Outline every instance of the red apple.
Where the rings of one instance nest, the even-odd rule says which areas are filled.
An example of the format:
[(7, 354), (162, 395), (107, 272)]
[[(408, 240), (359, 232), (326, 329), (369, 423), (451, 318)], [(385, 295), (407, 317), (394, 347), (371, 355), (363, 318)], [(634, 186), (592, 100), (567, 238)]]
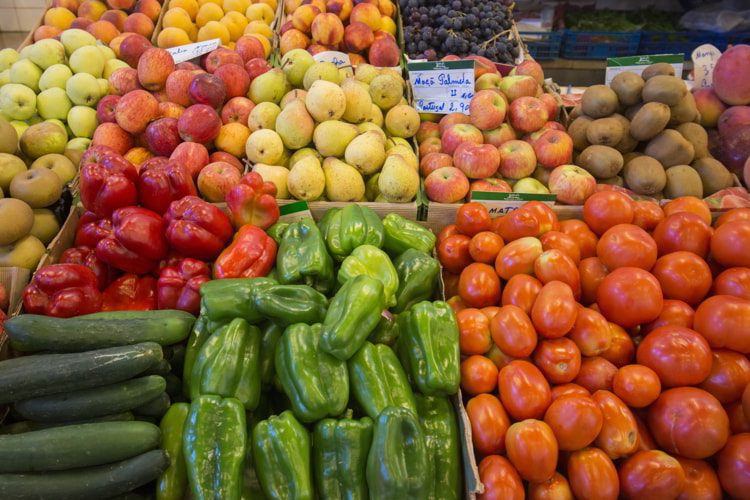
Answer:
[(156, 155), (165, 156), (169, 156), (182, 141), (179, 134), (177, 125), (178, 120), (174, 118), (160, 118), (150, 123), (147, 127), (145, 133), (145, 137), (149, 150)]
[(119, 49), (119, 58), (125, 62), (133, 68), (136, 68), (141, 57), (145, 51), (153, 47), (151, 43), (147, 38), (140, 34), (132, 33), (125, 37), (120, 44)]
[(487, 144), (477, 144), (469, 142), (462, 142), (456, 149), (453, 155), (453, 165), (465, 173), (468, 178), (473, 179), (480, 179), (490, 177), (496, 173), (500, 163), (500, 157), (497, 147)]
[(458, 146), (463, 142), (470, 142), (478, 144), (483, 144), (483, 137), (481, 131), (472, 125), (459, 123), (460, 124), (453, 125), (447, 128), (442, 135), (442, 146), (443, 152), (452, 155)]
[(260, 40), (253, 36), (247, 35), (243, 35), (236, 41), (235, 50), (242, 60), (242, 64), (244, 64), (255, 58), (261, 58), (265, 60), (265, 50)]
[(173, 102), (168, 101), (166, 102), (159, 102), (159, 117), (169, 117), (177, 119), (181, 116), (185, 108), (182, 106)]
[(475, 191), (490, 192), (512, 192), (512, 187), (505, 180), (494, 178), (488, 178), (473, 181), (470, 186), (470, 193)]
[(138, 89), (127, 93), (117, 103), (115, 114), (117, 124), (126, 131), (132, 134), (137, 134), (143, 132), (150, 121), (158, 116), (159, 111), (158, 107), (159, 103), (157, 99), (147, 91)]
[(557, 195), (557, 201), (567, 204), (574, 205), (583, 205), (586, 199), (594, 193), (596, 189), (596, 179), (587, 171), (575, 165), (561, 165), (552, 170), (549, 177), (548, 185), (550, 192)]
[(201, 144), (193, 142), (183, 142), (176, 147), (170, 156), (170, 160), (176, 161), (187, 169), (190, 173), (195, 181), (202, 168), (206, 166), (209, 162), (209, 153), (205, 146)]
[(540, 129), (548, 119), (548, 113), (545, 104), (539, 99), (534, 97), (522, 96), (511, 102), (509, 109), (510, 121), (511, 126), (518, 132), (525, 133), (529, 133)]
[(92, 146), (87, 152), (92, 150), (94, 146), (107, 146), (120, 154), (124, 154), (133, 147), (134, 140), (132, 136), (115, 123), (108, 122), (99, 124), (95, 130), (92, 141)]
[(186, 107), (192, 104), (189, 93), (190, 84), (197, 73), (195, 71), (182, 69), (177, 69), (168, 76), (165, 87), (167, 95), (170, 101)]
[(502, 144), (498, 149), (500, 157), (499, 173), (505, 178), (518, 179), (529, 176), (534, 172), (537, 162), (534, 150), (531, 145), (526, 142), (519, 140), (511, 140)]
[(250, 114), (255, 105), (251, 100), (245, 97), (233, 97), (224, 105), (221, 111), (222, 124), (236, 122), (247, 126), (249, 114)]
[(440, 135), (444, 134), (446, 129), (452, 125), (459, 124), (467, 124), (471, 123), (470, 117), (468, 115), (461, 113), (450, 113), (442, 117), (439, 122), (439, 127)]
[(420, 172), (423, 177), (427, 177), (432, 172), (442, 167), (453, 166), (453, 156), (443, 153), (437, 153), (433, 152), (421, 157), (420, 160)]
[(225, 162), (235, 167), (239, 172), (244, 172), (244, 165), (240, 160), (229, 153), (222, 151), (216, 151), (210, 154), (209, 160), (211, 163), (218, 162)]
[(223, 202), (228, 192), (235, 186), (239, 184), (242, 174), (232, 165), (228, 163), (220, 161), (206, 165), (200, 172), (197, 182), (199, 192), (207, 201), (214, 202)]
[(485, 73), (480, 77), (476, 79), (475, 84), (475, 91), (491, 89), (499, 90), (499, 86), (502, 79), (502, 76), (498, 73)]
[(169, 158), (162, 156), (154, 156), (142, 162), (139, 168), (139, 172), (162, 167), (167, 165)]
[(485, 74), (492, 73), (498, 73), (498, 69), (494, 62), (487, 58), (482, 56), (474, 55), (469, 55), (466, 59), (475, 61), (475, 67), (474, 71), (476, 80)]
[(470, 119), (472, 124), (481, 130), (491, 130), (500, 126), (505, 121), (506, 107), (506, 102), (499, 94), (491, 90), (481, 90), (473, 96), (470, 102)]
[(442, 151), (442, 142), (440, 138), (435, 137), (431, 137), (420, 144), (418, 149), (420, 157), (424, 156), (430, 153), (438, 153)]
[(502, 79), (500, 83), (500, 89), (506, 96), (510, 102), (524, 96), (536, 96), (540, 92), (541, 88), (535, 79), (529, 76), (509, 76)]
[(227, 98), (246, 96), (250, 85), (250, 78), (243, 66), (232, 64), (226, 64), (216, 69), (214, 75), (218, 77), (223, 81), (226, 91)]
[(168, 77), (175, 70), (175, 63), (170, 53), (164, 49), (158, 48), (152, 48), (145, 51), (141, 56), (137, 65), (139, 81), (144, 88), (151, 91), (161, 90), (164, 86)]
[(567, 130), (563, 124), (559, 122), (553, 121), (549, 121), (544, 124), (540, 130), (557, 130), (566, 132)]
[(108, 79), (111, 92), (121, 96), (127, 94), (127, 93), (141, 88), (136, 69), (123, 67), (117, 69), (111, 73)]
[(750, 157), (748, 157), (748, 160), (746, 160), (743, 171), (743, 178), (745, 185), (746, 186), (750, 186)]
[(215, 139), (218, 135), (222, 125), (220, 117), (212, 107), (202, 104), (195, 104), (186, 109), (178, 121), (178, 128), (181, 138), (185, 141), (205, 144)]
[(99, 123), (116, 123), (115, 114), (116, 106), (121, 97), (118, 95), (109, 95), (100, 99), (97, 105), (97, 119)]
[(202, 68), (198, 65), (190, 61), (186, 61), (179, 63), (174, 67), (179, 70), (182, 69), (193, 71), (203, 71), (203, 68)]
[(729, 105), (745, 105), (750, 104), (750, 46), (743, 44), (738, 44), (727, 49), (719, 58), (713, 70), (713, 89), (723, 102)]
[(203, 73), (194, 76), (189, 87), (188, 91), (191, 101), (195, 104), (206, 104), (218, 110), (224, 102), (227, 94), (224, 82), (218, 76), (208, 73)]
[(258, 76), (272, 69), (269, 63), (263, 58), (254, 58), (245, 63), (245, 68), (250, 78), (251, 83)]
[(440, 129), (438, 124), (426, 121), (423, 121), (420, 125), (416, 135), (417, 142), (420, 143), (431, 137), (440, 138)]
[(543, 93), (539, 98), (545, 105), (547, 109), (548, 113), (548, 120), (557, 120), (559, 113), (559, 106), (557, 101), (553, 95), (547, 93)]
[(746, 125), (750, 125), (750, 106), (733, 106), (728, 108), (718, 117), (717, 124), (719, 134), (723, 137), (730, 135), (735, 130), (739, 127)]
[(529, 76), (535, 79), (540, 86), (544, 83), (544, 73), (541, 65), (532, 59), (525, 59), (511, 71), (511, 75), (522, 75)]
[(233, 64), (243, 66), (245, 61), (243, 59), (240, 54), (227, 48), (220, 47), (202, 57), (202, 65), (208, 73), (213, 73), (221, 66), (229, 64)]
[(469, 191), (470, 186), (468, 178), (462, 171), (455, 167), (442, 167), (430, 173), (424, 181), (425, 193), (431, 201), (439, 203), (456, 203), (461, 201), (465, 198)]
[(517, 134), (508, 123), (503, 123), (498, 128), (482, 132), (484, 141), (484, 143), (491, 144), (497, 148), (506, 142), (517, 138)]
[(712, 127), (716, 127), (719, 117), (727, 108), (727, 107), (720, 99), (713, 89), (709, 88), (703, 88), (692, 91), (696, 106), (701, 116), (701, 125), (707, 128)]
[(566, 132), (557, 130), (546, 130), (535, 142), (533, 147), (537, 160), (544, 168), (551, 169), (561, 165), (572, 163), (573, 146), (573, 142), (570, 136)]

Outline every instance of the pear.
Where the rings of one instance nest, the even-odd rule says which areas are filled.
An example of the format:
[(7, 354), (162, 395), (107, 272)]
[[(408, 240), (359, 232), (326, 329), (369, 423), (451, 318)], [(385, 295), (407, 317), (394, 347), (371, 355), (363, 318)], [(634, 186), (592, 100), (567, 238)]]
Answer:
[(296, 100), (300, 100), (304, 101), (307, 94), (307, 91), (300, 89), (293, 89), (286, 94), (282, 99), (279, 105), (282, 110), (290, 103)]
[(294, 152), (291, 156), (288, 163), (291, 168), (299, 161), (308, 156), (312, 156), (317, 158), (319, 162), (323, 162), (323, 158), (318, 151), (312, 148), (303, 148)]
[(417, 171), (419, 167), (419, 162), (417, 157), (410, 146), (398, 145), (387, 151), (386, 156), (398, 155), (402, 157), (406, 163), (413, 167)]
[(248, 96), (256, 105), (265, 102), (271, 102), (278, 104), (284, 96), (291, 88), (284, 72), (278, 68), (274, 68), (254, 78), (249, 88)]
[(277, 162), (275, 163), (279, 166), (282, 166), (286, 168), (290, 168), (289, 162), (291, 157), (291, 154), (289, 149), (285, 147), (282, 147), (282, 152), (281, 156)]
[(313, 57), (306, 49), (293, 49), (286, 53), (281, 60), (281, 67), (290, 83), (295, 87), (301, 87), (303, 84), (304, 76), (307, 71), (315, 62)]
[(360, 81), (369, 84), (380, 74), (380, 70), (376, 67), (370, 64), (364, 63), (356, 66), (354, 74), (355, 78)]
[(388, 139), (385, 133), (382, 128), (370, 122), (363, 122), (357, 125), (357, 127), (361, 134), (371, 131), (376, 132), (381, 136), (384, 142)]
[(321, 123), (316, 127), (313, 135), (313, 139), (316, 149), (325, 157), (342, 157), (348, 145), (358, 134), (357, 126), (336, 120), (330, 120)]
[(365, 84), (364, 84), (353, 78), (348, 78), (342, 82), (341, 87), (346, 97), (346, 107), (343, 115), (343, 119), (351, 123), (357, 124), (366, 121), (370, 114), (371, 108), (373, 103)]
[(374, 124), (382, 128), (384, 124), (384, 119), (383, 114), (381, 110), (377, 105), (373, 103), (366, 121)]
[(325, 80), (334, 83), (338, 85), (341, 81), (340, 74), (336, 65), (330, 62), (317, 62), (310, 66), (305, 73), (303, 80), (303, 86), (305, 90), (309, 90), (313, 83), (318, 80)]
[(289, 172), (287, 181), (289, 193), (295, 198), (308, 201), (317, 200), (323, 193), (326, 186), (326, 177), (317, 156), (306, 156), (294, 164)]
[(251, 133), (246, 142), (245, 149), (248, 160), (253, 163), (262, 163), (272, 165), (278, 165), (282, 159), (284, 147), (281, 137), (273, 130), (263, 129), (255, 132)]
[(264, 181), (272, 182), (276, 187), (277, 191), (276, 196), (277, 199), (285, 199), (289, 198), (288, 183), (288, 178), (289, 170), (285, 167), (273, 165), (268, 165), (261, 163), (259, 163), (253, 166), (252, 171), (260, 174)]
[(397, 105), (403, 96), (403, 80), (391, 74), (382, 74), (372, 80), (369, 91), (373, 102), (382, 110), (387, 110)]
[(275, 123), (275, 129), (283, 141), (284, 146), (291, 149), (299, 149), (308, 145), (312, 140), (315, 124), (313, 119), (307, 111), (304, 102), (296, 100), (288, 104), (281, 112), (278, 116)]
[(406, 146), (407, 148), (411, 148), (411, 145), (406, 139), (398, 137), (391, 137), (386, 140), (385, 146), (386, 152), (390, 151), (393, 148), (400, 145), (402, 146)]
[(367, 201), (374, 202), (380, 196), (380, 192), (378, 184), (380, 173), (376, 173), (367, 180), (366, 185), (366, 190), (365, 194)]
[(407, 203), (413, 200), (417, 193), (420, 183), (420, 179), (418, 171), (410, 166), (401, 155), (395, 154), (387, 157), (380, 174), (378, 181), (378, 186), (380, 193), (388, 202), (399, 203)]
[(317, 80), (312, 84), (307, 93), (305, 100), (305, 104), (310, 114), (316, 121), (321, 122), (328, 120), (339, 120), (345, 112), (347, 103), (345, 94), (341, 87), (334, 83), (323, 80)]
[(248, 117), (248, 127), (252, 133), (253, 132), (263, 129), (274, 129), (277, 118), (281, 110), (277, 104), (270, 102), (264, 102), (255, 106), (251, 111)]
[(370, 175), (378, 172), (385, 161), (386, 157), (383, 137), (376, 132), (372, 131), (360, 135), (353, 139), (346, 148), (345, 155), (345, 159), (347, 163), (353, 166), (363, 175)]
[(420, 124), (420, 120), (419, 113), (412, 107), (407, 104), (399, 104), (388, 111), (385, 118), (385, 124), (387, 132), (392, 136), (402, 138), (409, 138), (414, 136), (418, 131)]
[(326, 158), (323, 163), (323, 170), (325, 175), (326, 187), (325, 193), (328, 200), (345, 202), (358, 201), (364, 197), (365, 193), (365, 184), (363, 178), (355, 168), (336, 158)]

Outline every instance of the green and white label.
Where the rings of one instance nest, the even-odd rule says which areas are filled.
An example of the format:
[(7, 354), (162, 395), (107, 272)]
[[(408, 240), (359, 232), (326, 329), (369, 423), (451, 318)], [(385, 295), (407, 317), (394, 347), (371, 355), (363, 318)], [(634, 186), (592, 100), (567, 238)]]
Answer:
[(415, 108), (420, 112), (426, 112), (444, 114), (457, 112), (469, 115), (469, 104), (474, 94), (474, 60), (457, 60), (455, 61), (414, 62), (407, 63), (407, 67), (414, 97)]
[(554, 205), (556, 200), (556, 194), (536, 193), (517, 193), (513, 192), (509, 193), (499, 192), (473, 191), (469, 200), (483, 203), (488, 209), (491, 217), (499, 217), (517, 209), (529, 201), (539, 201), (549, 205)]
[(312, 218), (312, 214), (306, 201), (300, 200), (302, 201), (295, 201), (284, 204), (280, 204), (279, 208), (280, 212), (280, 216), (279, 220), (285, 222), (295, 222), (304, 218)]
[(608, 86), (614, 77), (621, 72), (629, 71), (640, 75), (645, 68), (650, 65), (656, 63), (667, 63), (672, 65), (675, 71), (675, 75), (681, 77), (683, 69), (684, 54), (662, 54), (658, 55), (645, 55), (608, 58), (605, 77), (605, 82)]

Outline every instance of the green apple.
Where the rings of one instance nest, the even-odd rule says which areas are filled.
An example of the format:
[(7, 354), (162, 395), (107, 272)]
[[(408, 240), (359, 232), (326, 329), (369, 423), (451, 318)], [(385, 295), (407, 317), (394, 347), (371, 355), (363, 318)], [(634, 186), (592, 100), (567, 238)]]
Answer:
[(35, 159), (50, 153), (63, 153), (68, 140), (67, 133), (58, 124), (44, 122), (38, 124), (32, 125), (21, 135), (20, 144), (21, 151), (29, 158)]
[(57, 86), (43, 91), (37, 97), (37, 108), (40, 116), (45, 119), (49, 119), (53, 118), (61, 120), (65, 120), (70, 110), (73, 106), (65, 91)]
[(16, 175), (11, 182), (10, 187), (10, 193), (12, 197), (24, 201), (32, 208), (42, 208), (47, 207), (53, 204), (58, 200), (62, 193), (63, 185), (61, 180), (57, 174), (46, 168), (38, 168), (25, 171)]
[(10, 83), (21, 84), (25, 85), (35, 92), (39, 92), (39, 88), (38, 84), (42, 74), (42, 70), (29, 59), (21, 59), (12, 65), (10, 69)]
[(0, 72), (0, 87), (1, 87), (9, 83), (10, 83), (10, 71), (11, 70), (7, 69)]
[(96, 44), (96, 38), (85, 30), (79, 29), (67, 29), (62, 32), (60, 39), (66, 50), (67, 55), (69, 56), (77, 49), (84, 46), (92, 46)]
[(513, 192), (520, 193), (528, 193), (549, 194), (549, 190), (546, 186), (536, 179), (528, 177), (517, 180), (513, 186)]
[(15, 49), (11, 48), (6, 48), (1, 50), (0, 51), (0, 70), (5, 71), (3, 70), (9, 69), (12, 64), (19, 60), (19, 53)]
[(75, 50), (69, 59), (68, 63), (71, 69), (75, 73), (87, 73), (97, 78), (101, 77), (103, 72), (105, 60), (101, 51), (95, 46), (84, 46)]
[(66, 53), (63, 44), (57, 40), (51, 38), (40, 40), (33, 44), (30, 53), (30, 60), (43, 70), (55, 64), (61, 64), (65, 62)]
[(60, 230), (60, 226), (55, 215), (50, 209), (38, 208), (33, 210), (33, 225), (30, 232), (31, 235), (37, 238), (45, 245), (49, 244), (54, 238)]
[(24, 121), (18, 120), (12, 120), (14, 121), (10, 121), (10, 123), (14, 128), (16, 131), (18, 137), (20, 138), (23, 133), (29, 126), (29, 124)]
[(101, 96), (101, 88), (96, 78), (90, 74), (86, 73), (79, 73), (73, 75), (66, 83), (66, 92), (71, 101), (76, 105), (82, 105), (95, 107)]
[(0, 217), (5, 222), (0, 228), (0, 245), (8, 245), (28, 235), (33, 227), (34, 219), (34, 211), (23, 201), (11, 198), (0, 200)]
[(19, 60), (25, 59), (29, 59), (31, 49), (31, 45), (27, 45), (26, 47), (22, 48), (19, 52)]
[(42, 91), (55, 87), (65, 89), (65, 85), (67, 81), (73, 74), (69, 67), (64, 64), (54, 64), (56, 65), (49, 66), (43, 73), (39, 81), (39, 89)]
[(98, 124), (96, 113), (95, 109), (85, 106), (74, 106), (69, 112), (67, 116), (67, 123), (73, 133), (77, 137), (91, 138)]
[(77, 172), (77, 168), (69, 158), (61, 154), (47, 154), (35, 160), (30, 167), (31, 169), (40, 168), (46, 168), (57, 174), (63, 184), (66, 184), (70, 182), (74, 179)]
[(88, 138), (82, 137), (77, 137), (70, 140), (67, 144), (65, 150), (74, 150), (82, 152), (86, 151), (90, 146), (92, 141)]
[(9, 245), (0, 246), (0, 267), (21, 267), (31, 270), (35, 269), (47, 249), (40, 240), (34, 236), (28, 235)]
[(66, 126), (64, 122), (62, 120), (51, 118), (53, 119), (49, 119), (45, 120), (45, 123), (53, 123), (58, 126), (65, 130)]
[(27, 170), (26, 164), (18, 157), (12, 154), (4, 153), (0, 153), (0, 187), (6, 194), (9, 190), (10, 182), (16, 174)]
[(105, 61), (111, 60), (116, 58), (116, 54), (115, 53), (109, 46), (101, 44), (97, 44), (96, 46), (100, 51)]
[(36, 114), (27, 120), (26, 120), (29, 125), (33, 125), (39, 123), (40, 123), (45, 120), (40, 116)]
[(99, 87), (100, 91), (100, 95), (105, 96), (110, 93), (109, 92), (109, 81), (105, 78), (99, 78), (97, 80)]
[(36, 112), (36, 94), (32, 89), (24, 85), (16, 83), (9, 83), (0, 88), (0, 111), (6, 116), (14, 120), (26, 120), (32, 117)]
[(130, 67), (127, 63), (118, 59), (110, 59), (105, 62), (103, 73), (103, 77), (108, 79), (113, 72), (117, 69), (121, 68)]

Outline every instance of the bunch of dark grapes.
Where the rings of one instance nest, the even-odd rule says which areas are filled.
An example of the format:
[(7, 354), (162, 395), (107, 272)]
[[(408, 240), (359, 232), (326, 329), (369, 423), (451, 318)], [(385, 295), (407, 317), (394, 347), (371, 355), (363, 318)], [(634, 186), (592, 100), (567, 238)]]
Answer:
[(511, 28), (512, 18), (508, 12), (508, 6), (515, 0), (400, 0), (401, 12), (404, 29), (405, 50), (411, 59), (427, 58), (429, 60), (436, 60), (448, 55), (463, 57), (470, 55), (479, 55), (496, 62), (512, 63), (519, 54), (517, 42), (509, 37), (507, 31)]

